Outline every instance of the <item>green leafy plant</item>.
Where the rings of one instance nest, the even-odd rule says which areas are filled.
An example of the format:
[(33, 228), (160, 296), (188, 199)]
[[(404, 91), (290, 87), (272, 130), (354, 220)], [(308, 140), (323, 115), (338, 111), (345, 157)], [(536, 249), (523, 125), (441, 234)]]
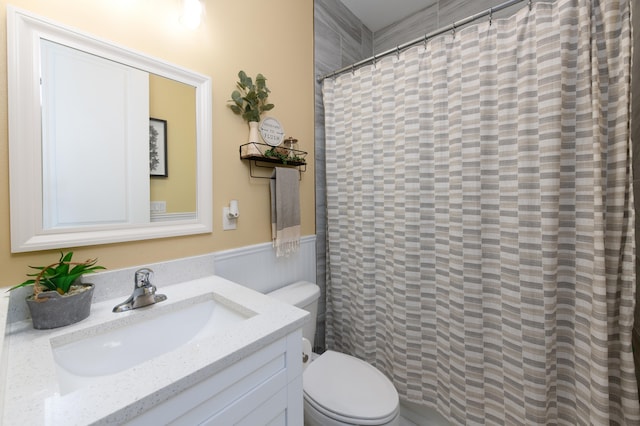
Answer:
[(296, 155), (293, 155), (280, 152), (273, 148), (265, 151), (264, 153), (264, 157), (279, 158), (285, 166), (288, 162), (296, 163), (297, 162), (304, 162), (303, 158)]
[(287, 161), (290, 160), (289, 156), (290, 155), (281, 153), (273, 149), (269, 149), (264, 152), (264, 155), (267, 157), (277, 158), (279, 159), (284, 163), (282, 164), (287, 164)]
[(259, 122), (261, 114), (274, 108), (274, 104), (268, 103), (268, 98), (270, 91), (266, 85), (266, 79), (262, 74), (258, 74), (255, 78), (255, 83), (242, 69), (238, 74), (239, 80), (236, 85), (238, 89), (232, 92), (229, 106), (234, 113), (240, 115), (248, 122)]
[(107, 269), (102, 266), (96, 265), (98, 259), (89, 259), (83, 262), (72, 262), (73, 251), (66, 254), (61, 252), (59, 261), (46, 266), (28, 266), (38, 271), (27, 276), (36, 278), (29, 279), (24, 282), (9, 289), (9, 291), (22, 287), (30, 285), (34, 285), (34, 296), (43, 291), (42, 286), (45, 290), (56, 291), (62, 295), (68, 293), (70, 288), (81, 275), (103, 269)]

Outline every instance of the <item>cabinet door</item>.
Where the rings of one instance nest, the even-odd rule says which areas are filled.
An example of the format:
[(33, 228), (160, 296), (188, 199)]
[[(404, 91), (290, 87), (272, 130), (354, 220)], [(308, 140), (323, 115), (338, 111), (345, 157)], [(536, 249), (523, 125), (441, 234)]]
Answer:
[(278, 425), (287, 426), (287, 395), (286, 388), (282, 387), (274, 393), (270, 393), (270, 388), (274, 388), (275, 383), (265, 383), (266, 386), (262, 386), (254, 391), (253, 395), (249, 395), (231, 406), (202, 423), (202, 425), (211, 426), (226, 426), (230, 425), (239, 426)]
[(287, 426), (287, 394), (286, 389), (282, 389), (259, 406), (253, 411), (236, 423), (237, 426), (253, 426), (263, 424), (269, 426)]
[(207, 425), (212, 426), (247, 425), (253, 426), (272, 425), (287, 425), (300, 426), (302, 420), (301, 332), (298, 330), (286, 337), (278, 340), (157, 405), (130, 421), (128, 426), (158, 424), (177, 426)]

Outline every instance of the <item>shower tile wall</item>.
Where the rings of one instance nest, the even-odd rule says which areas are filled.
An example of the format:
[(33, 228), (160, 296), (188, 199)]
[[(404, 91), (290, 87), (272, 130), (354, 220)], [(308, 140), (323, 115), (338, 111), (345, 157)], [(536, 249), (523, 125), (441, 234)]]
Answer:
[[(425, 8), (404, 20), (388, 26), (378, 31), (374, 34), (338, 0), (314, 0), (315, 49), (315, 75), (318, 77), (350, 65), (396, 46), (421, 37), (426, 34), (472, 15), (503, 3), (505, 0), (425, 0)], [(319, 309), (317, 333), (315, 346), (320, 348), (324, 348), (324, 319), (325, 307), (324, 300), (326, 276), (326, 187), (324, 127), (324, 111), (322, 103), (321, 84), (316, 81), (315, 102), (316, 218), (316, 229), (317, 283), (321, 288), (322, 295)], [(510, 15), (526, 3), (520, 3), (493, 15), (496, 18)]]
[[(315, 0), (314, 5), (315, 51), (315, 75), (318, 77), (371, 56), (373, 49), (373, 34), (338, 0)], [(324, 321), (325, 305), (324, 301), (325, 289), (326, 253), (326, 189), (324, 127), (324, 109), (322, 103), (321, 84), (316, 81), (315, 90), (315, 138), (316, 202), (316, 234), (317, 276), (316, 281), (321, 289), (321, 297), (319, 305), (318, 323), (315, 346), (324, 349)]]
[[(506, 0), (425, 0), (425, 8), (400, 22), (392, 24), (374, 33), (374, 49), (376, 54), (392, 49), (401, 44), (414, 40), (439, 29), (500, 4)], [(520, 3), (503, 10), (495, 14), (494, 19), (510, 15), (524, 4)]]

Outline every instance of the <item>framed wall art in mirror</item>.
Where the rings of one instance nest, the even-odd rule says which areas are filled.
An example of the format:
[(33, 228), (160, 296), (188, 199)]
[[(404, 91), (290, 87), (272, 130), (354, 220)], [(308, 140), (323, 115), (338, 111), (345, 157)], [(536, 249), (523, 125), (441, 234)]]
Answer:
[(167, 121), (162, 119), (150, 118), (149, 123), (149, 158), (150, 176), (154, 177), (168, 177), (167, 158)]
[[(11, 251), (18, 252), (205, 233), (212, 232), (211, 82), (209, 77), (59, 24), (8, 5), (7, 12)], [(166, 175), (173, 160), (171, 146), (161, 146), (166, 162), (162, 170), (151, 167), (149, 145), (150, 117), (159, 114), (173, 124), (172, 102), (163, 101), (167, 92), (173, 100), (179, 92), (181, 120), (175, 120), (178, 137), (168, 137), (165, 126), (161, 144), (176, 138), (182, 158), (175, 158), (177, 166), (157, 189), (149, 177), (155, 173)], [(150, 210), (155, 197), (161, 197), (165, 205), (180, 204), (180, 211), (155, 220)], [(177, 193), (186, 194), (188, 199), (174, 202), (166, 198)]]

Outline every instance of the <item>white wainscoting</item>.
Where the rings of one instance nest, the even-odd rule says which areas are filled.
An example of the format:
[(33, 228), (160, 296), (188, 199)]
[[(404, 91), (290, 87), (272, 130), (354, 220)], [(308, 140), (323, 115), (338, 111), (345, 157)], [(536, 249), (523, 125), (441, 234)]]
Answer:
[(277, 258), (271, 243), (266, 243), (218, 252), (214, 253), (215, 274), (260, 292), (266, 293), (293, 282), (303, 280), (315, 283), (316, 279), (316, 266), (315, 235), (301, 237), (299, 251), (287, 257)]
[[(95, 283), (93, 303), (121, 297), (123, 301), (133, 292), (135, 270), (144, 267), (151, 268), (154, 272), (152, 283), (156, 285), (160, 294), (163, 286), (196, 279), (215, 274), (260, 292), (265, 293), (293, 282), (303, 280), (314, 282), (316, 274), (315, 235), (302, 237), (299, 251), (286, 258), (276, 258), (274, 249), (271, 243), (265, 243), (212, 253), (151, 264), (147, 264), (115, 270), (111, 270), (83, 276), (81, 281)], [(29, 313), (24, 299), (32, 292), (31, 286), (11, 291), (8, 312), (8, 322), (20, 321), (29, 318)]]

